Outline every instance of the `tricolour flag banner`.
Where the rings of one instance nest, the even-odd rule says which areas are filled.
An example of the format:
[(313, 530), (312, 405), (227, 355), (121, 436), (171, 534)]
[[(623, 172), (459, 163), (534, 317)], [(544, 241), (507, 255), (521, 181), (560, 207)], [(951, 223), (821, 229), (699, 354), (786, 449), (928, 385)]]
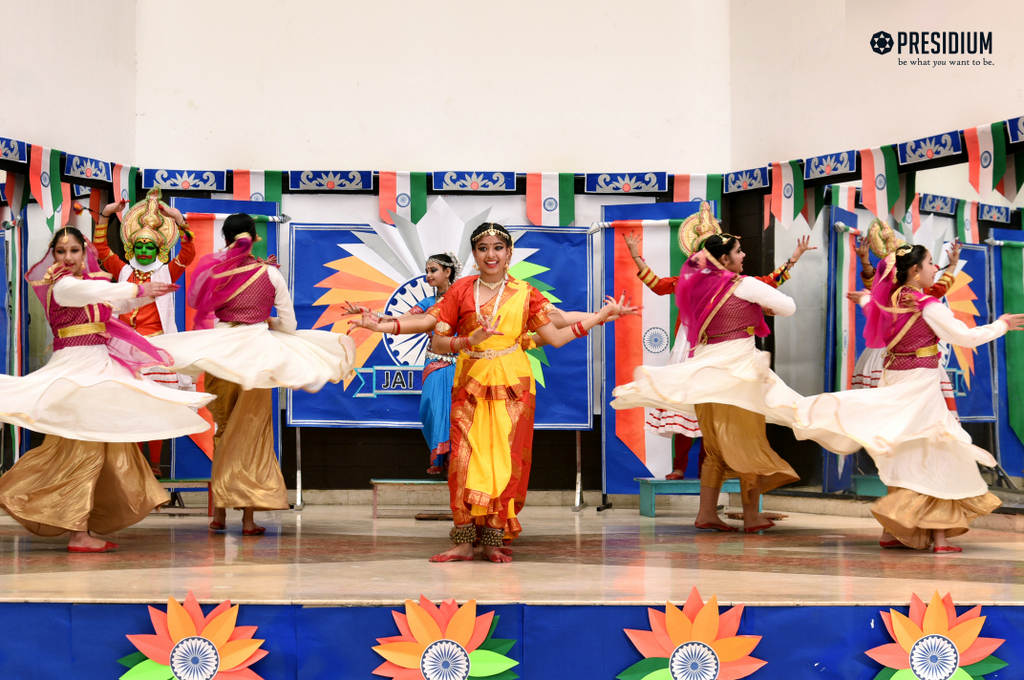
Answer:
[(60, 206), (58, 206), (55, 212), (60, 215), (60, 227), (66, 227), (73, 212), (72, 189), (70, 183), (61, 183), (61, 190), (62, 200)]
[(772, 164), (772, 213), (776, 219), (787, 230), (801, 214), (804, 204), (803, 173), (798, 161), (793, 160), (786, 162), (776, 162)]
[(239, 170), (233, 170), (233, 199), (247, 201), (263, 201), (280, 202), (282, 195), (282, 171)]
[(426, 191), (426, 172), (379, 172), (379, 211), (381, 220), (389, 224), (395, 224), (388, 211), (390, 211), (414, 223), (418, 222), (426, 212), (427, 208)]
[[(659, 296), (641, 281), (622, 234), (633, 233), (643, 236), (637, 250), (651, 271), (664, 274), (677, 273), (684, 262), (684, 256), (678, 244), (678, 231), (683, 219), (664, 220), (620, 220), (604, 224), (606, 244), (614, 244), (612, 288), (643, 307), (638, 314), (620, 318), (613, 327), (615, 349), (614, 384), (624, 384), (633, 380), (634, 371), (641, 365), (665, 365), (675, 339), (675, 324), (676, 308), (672, 296)], [(615, 412), (615, 434), (654, 475), (661, 476), (671, 471), (671, 447), (666, 439), (645, 429), (646, 409), (637, 408)]]
[(983, 200), (988, 198), (1006, 173), (1006, 159), (1004, 122), (1000, 121), (992, 124), (965, 129), (964, 134), (968, 153), (969, 169), (969, 181)]
[(832, 195), (831, 205), (852, 212), (856, 212), (856, 187), (843, 187), (834, 185), (831, 187)]
[[(136, 181), (138, 172), (138, 168), (129, 165), (115, 164), (113, 172), (113, 195), (112, 202), (123, 200), (128, 201), (125, 210), (136, 202)], [(118, 212), (119, 218), (123, 217), (124, 209)]]
[(917, 196), (916, 191), (916, 172), (907, 172), (899, 176), (899, 196), (891, 212), (898, 222), (902, 221), (915, 197)]
[(836, 313), (835, 352), (837, 367), (834, 391), (852, 389), (857, 355), (856, 331), (857, 303), (847, 298), (847, 293), (857, 290), (858, 278), (857, 231), (846, 231), (837, 234), (835, 304)]
[(90, 190), (89, 208), (92, 219), (96, 221), (102, 210), (107, 204), (107, 191), (103, 189), (94, 188)]
[(574, 182), (575, 178), (573, 173), (528, 173), (526, 193), (528, 221), (537, 226), (571, 226), (575, 220), (575, 199)]
[(723, 179), (723, 174), (674, 174), (673, 202), (710, 201), (714, 201), (716, 216), (718, 216), (722, 197)]
[(867, 209), (884, 222), (895, 204), (899, 194), (898, 169), (895, 152), (891, 145), (861, 150), (862, 182), (862, 202)]
[(915, 193), (910, 203), (901, 220), (901, 229), (904, 235), (907, 236), (917, 233), (921, 226), (920, 211), (920, 194)]
[(1006, 161), (1006, 169), (1002, 179), (998, 183), (996, 188), (1006, 199), (1012, 203), (1016, 200), (1018, 194), (1024, 182), (1024, 154), (1008, 154)]
[[(1007, 377), (1009, 416), (1010, 425), (1020, 440), (1024, 443), (1024, 380), (1019, 378), (1024, 375), (1024, 332), (1010, 332), (1005, 335), (1005, 352)], [(1003, 307), (1006, 314), (1024, 313), (1024, 243), (1005, 242), (1001, 248), (1003, 299)]]
[(824, 197), (825, 187), (821, 187), (805, 189), (804, 194), (804, 206), (802, 212), (803, 218), (812, 229), (815, 225), (824, 205)]
[(961, 200), (958, 200), (956, 218), (957, 236), (961, 243), (970, 243), (975, 244), (979, 243), (978, 206), (978, 202), (974, 201)]
[(31, 145), (31, 151), (29, 177), (33, 195), (41, 209), (51, 232), (55, 229), (54, 214), (60, 209), (64, 197), (60, 180), (60, 161), (61, 151), (38, 145)]
[(6, 197), (12, 213), (11, 220), (16, 222), (19, 218), (24, 207), (29, 203), (30, 193), (30, 188), (29, 183), (25, 175), (8, 171), (6, 179), (5, 190)]

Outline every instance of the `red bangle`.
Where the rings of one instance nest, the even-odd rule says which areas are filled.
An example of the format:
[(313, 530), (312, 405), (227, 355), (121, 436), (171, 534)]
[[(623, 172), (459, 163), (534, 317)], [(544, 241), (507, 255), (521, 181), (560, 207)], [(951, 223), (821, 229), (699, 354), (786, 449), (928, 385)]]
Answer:
[(571, 328), (576, 338), (581, 338), (587, 335), (588, 331), (584, 328), (582, 322), (577, 322), (572, 324)]
[(400, 334), (400, 323), (398, 319), (394, 319), (395, 329), (393, 332), (394, 336)]
[(457, 338), (453, 341), (452, 346), (455, 351), (462, 351), (468, 349), (471, 345), (470, 341), (468, 336), (462, 336)]

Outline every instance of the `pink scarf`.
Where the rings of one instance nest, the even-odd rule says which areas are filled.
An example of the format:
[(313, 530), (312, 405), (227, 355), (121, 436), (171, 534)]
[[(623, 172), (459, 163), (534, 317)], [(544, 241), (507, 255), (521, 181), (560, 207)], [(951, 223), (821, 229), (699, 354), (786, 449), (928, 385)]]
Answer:
[[(701, 330), (715, 308), (718, 298), (743, 277), (726, 269), (707, 251), (701, 251), (689, 258), (681, 267), (676, 290), (676, 300), (679, 311), (680, 324), (687, 329), (688, 339), (691, 348), (699, 347)], [(755, 335), (765, 338), (770, 332), (762, 317), (755, 329)]]

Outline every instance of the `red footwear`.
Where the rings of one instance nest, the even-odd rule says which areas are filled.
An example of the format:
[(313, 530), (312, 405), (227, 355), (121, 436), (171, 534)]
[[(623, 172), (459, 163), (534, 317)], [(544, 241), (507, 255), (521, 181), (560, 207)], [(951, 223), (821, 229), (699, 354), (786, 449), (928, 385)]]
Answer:
[(771, 528), (775, 526), (774, 522), (769, 521), (767, 524), (750, 527), (745, 527), (744, 530), (745, 533), (752, 534), (760, 532)]
[(210, 531), (217, 532), (224, 531), (226, 528), (226, 524), (214, 521), (211, 521), (209, 525)]
[(666, 475), (665, 480), (680, 480), (684, 478), (684, 475), (673, 472)]
[(720, 532), (737, 532), (739, 528), (722, 523), (695, 523), (694, 526), (698, 529), (712, 530)]
[(896, 548), (901, 548), (905, 547), (903, 543), (896, 539), (889, 541), (879, 540), (880, 547), (889, 549)]
[(100, 547), (72, 546), (71, 545), (67, 546), (67, 551), (73, 553), (100, 553), (109, 552), (117, 549), (120, 545), (107, 541), (104, 546)]
[(933, 546), (933, 553), (959, 553), (963, 551), (961, 547), (951, 545), (939, 546), (935, 545), (937, 546)]
[(474, 556), (452, 555), (437, 554), (433, 556), (428, 560), (432, 563), (442, 563), (454, 561), (472, 561)]
[(261, 526), (257, 526), (252, 529), (243, 529), (242, 536), (257, 536), (265, 534), (266, 528)]

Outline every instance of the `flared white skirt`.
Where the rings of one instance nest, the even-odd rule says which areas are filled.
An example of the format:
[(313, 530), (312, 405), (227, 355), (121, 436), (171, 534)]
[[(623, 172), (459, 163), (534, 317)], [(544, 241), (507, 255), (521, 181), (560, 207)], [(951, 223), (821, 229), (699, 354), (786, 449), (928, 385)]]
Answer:
[(150, 339), (152, 343), (171, 354), (174, 360), (173, 370), (195, 376), (205, 372), (240, 385), (246, 390), (257, 388), (291, 388), (317, 392), (328, 382), (339, 382), (351, 372), (355, 356), (354, 342), (349, 336), (325, 331), (304, 330), (288, 333), (271, 330), (266, 323), (233, 326), (219, 321), (213, 329), (165, 334)]
[(212, 395), (169, 388), (148, 380), (138, 379), (126, 368), (110, 358), (105, 345), (66, 348), (55, 351), (46, 365), (28, 375), (19, 377), (0, 375), (0, 420), (38, 432), (74, 440), (104, 442), (132, 442), (170, 438), (203, 432), (210, 426), (195, 410), (212, 400)]
[[(702, 436), (697, 419), (684, 414), (663, 409), (655, 409), (647, 408), (645, 412), (645, 430), (670, 438), (678, 433), (691, 438), (698, 438)], [(678, 334), (666, 365), (671, 365), (680, 363), (687, 359), (690, 350), (690, 346), (685, 334)]]

